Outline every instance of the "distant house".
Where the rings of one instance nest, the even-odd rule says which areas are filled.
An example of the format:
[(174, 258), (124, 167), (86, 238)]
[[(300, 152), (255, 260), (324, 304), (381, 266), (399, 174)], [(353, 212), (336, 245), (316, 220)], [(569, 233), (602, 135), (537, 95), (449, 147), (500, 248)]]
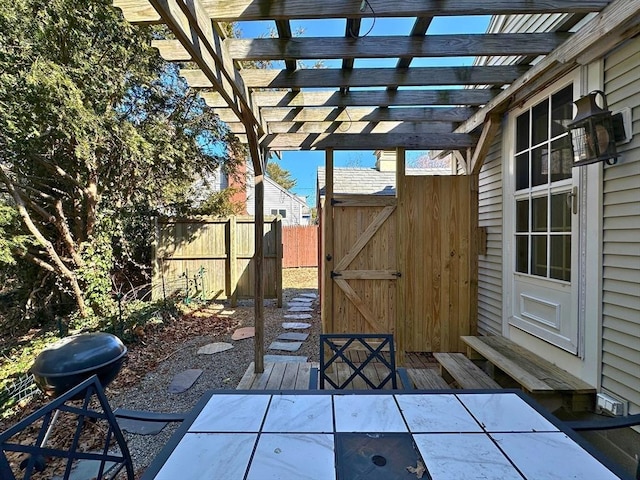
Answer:
[[(334, 180), (333, 185), (334, 193), (343, 194), (382, 195), (396, 195), (396, 160), (395, 151), (376, 151), (375, 154), (377, 159), (375, 168), (356, 168), (352, 167), (334, 168)], [(406, 168), (406, 175), (448, 175), (453, 173), (451, 159), (431, 158), (427, 153), (414, 161), (418, 168)], [(320, 210), (321, 201), (325, 193), (325, 185), (326, 173), (324, 167), (319, 167), (317, 173), (317, 206)]]
[[(264, 176), (264, 215), (281, 215), (283, 226), (304, 225), (309, 225), (311, 222), (311, 211), (306, 202), (306, 198), (295, 194), (287, 190), (267, 176)], [(246, 198), (247, 212), (250, 216), (255, 214), (255, 197), (254, 193), (255, 189), (255, 179), (251, 165), (248, 165), (248, 172), (246, 190)]]
[[(295, 194), (286, 189), (265, 175), (264, 182), (265, 191), (264, 196), (264, 215), (270, 216), (281, 215), (283, 226), (302, 225), (309, 225), (311, 221), (311, 211), (306, 202), (306, 198)], [(247, 215), (255, 215), (254, 193), (255, 189), (253, 170), (251, 165), (247, 163), (245, 172), (239, 172), (239, 177), (246, 177), (246, 185), (242, 185), (242, 180), (230, 178), (219, 170), (205, 181), (197, 182), (194, 188), (196, 202), (202, 202), (213, 192), (217, 192), (229, 187), (237, 187), (238, 191), (232, 200), (238, 204), (244, 205), (244, 209), (239, 213)]]

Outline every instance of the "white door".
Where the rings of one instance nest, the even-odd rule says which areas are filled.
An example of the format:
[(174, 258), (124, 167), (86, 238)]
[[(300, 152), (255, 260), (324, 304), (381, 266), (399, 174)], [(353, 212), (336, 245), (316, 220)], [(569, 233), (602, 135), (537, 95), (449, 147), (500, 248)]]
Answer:
[(570, 83), (535, 98), (512, 115), (510, 129), (514, 133), (509, 168), (505, 169), (507, 190), (505, 206), (509, 251), (505, 252), (510, 280), (509, 324), (572, 353), (578, 353), (577, 276), (578, 246), (578, 169), (572, 169), (572, 153), (570, 141), (566, 128), (573, 116), (574, 84)]

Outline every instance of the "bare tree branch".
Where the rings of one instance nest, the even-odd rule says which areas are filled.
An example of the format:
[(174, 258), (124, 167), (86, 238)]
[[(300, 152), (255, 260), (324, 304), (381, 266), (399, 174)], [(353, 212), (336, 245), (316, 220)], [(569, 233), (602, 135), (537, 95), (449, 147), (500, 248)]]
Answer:
[(14, 200), (18, 212), (26, 226), (39, 244), (43, 246), (53, 263), (54, 268), (56, 272), (69, 282), (74, 293), (80, 314), (84, 317), (87, 315), (86, 307), (84, 303), (83, 295), (78, 283), (77, 279), (72, 271), (70, 271), (61, 259), (50, 241), (45, 238), (33, 221), (21, 196), (10, 177), (8, 172), (8, 168), (4, 165), (0, 165), (0, 177)]

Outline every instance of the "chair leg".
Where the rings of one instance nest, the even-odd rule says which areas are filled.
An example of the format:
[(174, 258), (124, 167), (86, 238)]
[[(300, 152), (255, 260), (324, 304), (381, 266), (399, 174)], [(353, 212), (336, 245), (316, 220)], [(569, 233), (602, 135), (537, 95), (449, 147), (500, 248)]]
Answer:
[(315, 367), (310, 368), (309, 385), (309, 390), (316, 390), (320, 387), (318, 387), (318, 383), (319, 369)]

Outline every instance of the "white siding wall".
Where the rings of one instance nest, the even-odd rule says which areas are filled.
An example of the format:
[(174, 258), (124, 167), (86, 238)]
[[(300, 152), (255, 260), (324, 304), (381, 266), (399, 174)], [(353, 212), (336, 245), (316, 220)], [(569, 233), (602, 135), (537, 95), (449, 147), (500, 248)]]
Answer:
[[(264, 214), (268, 216), (272, 215), (272, 210), (286, 210), (286, 216), (283, 217), (282, 222), (283, 226), (296, 225), (305, 225), (309, 223), (308, 209), (302, 201), (289, 192), (285, 191), (277, 185), (271, 180), (265, 177), (264, 184)], [(254, 216), (255, 210), (254, 204), (255, 184), (255, 180), (252, 174), (247, 180), (247, 213)]]
[(603, 315), (602, 342), (602, 388), (631, 402), (631, 412), (640, 413), (640, 38), (636, 38), (605, 59), (605, 90), (610, 110), (615, 111), (627, 106), (632, 109), (633, 137), (632, 142), (619, 146), (622, 156), (617, 165), (605, 167), (603, 191)]
[(481, 169), (479, 176), (479, 226), (487, 229), (487, 255), (479, 255), (478, 290), (478, 328), (480, 334), (502, 334), (502, 261), (503, 249), (502, 164), (501, 152), (502, 134), (498, 133)]

